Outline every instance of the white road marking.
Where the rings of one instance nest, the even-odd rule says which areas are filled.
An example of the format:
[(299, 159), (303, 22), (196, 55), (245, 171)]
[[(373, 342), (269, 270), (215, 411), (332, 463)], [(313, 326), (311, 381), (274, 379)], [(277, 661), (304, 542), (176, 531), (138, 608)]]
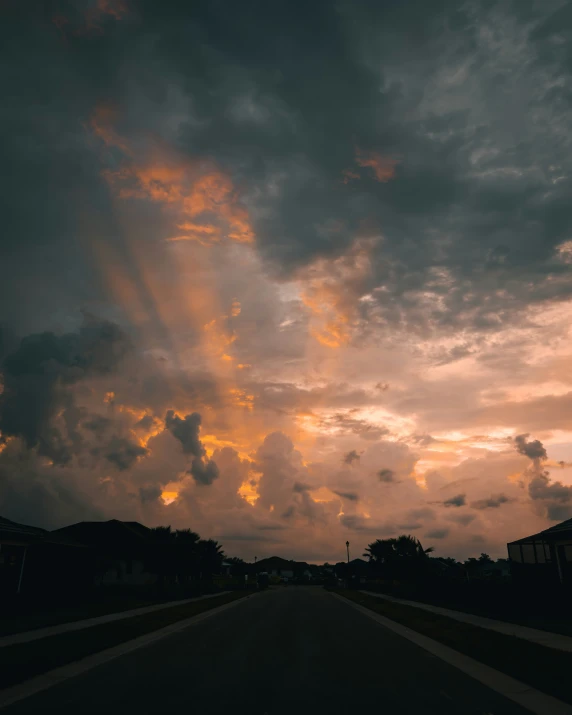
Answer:
[(0, 709), (38, 693), (66, 680), (88, 671), (93, 668), (108, 662), (118, 657), (136, 650), (172, 634), (197, 624), (210, 617), (244, 602), (253, 597), (261, 595), (265, 592), (257, 592), (214, 608), (133, 639), (108, 649), (96, 653), (83, 659), (68, 664), (33, 678), (15, 686), (0, 691)]
[(572, 706), (559, 700), (475, 660), (470, 657), (377, 613), (337, 594), (330, 592), (332, 596), (359, 611), (379, 624), (412, 642), (495, 691), (518, 704), (525, 709), (537, 715), (572, 715)]

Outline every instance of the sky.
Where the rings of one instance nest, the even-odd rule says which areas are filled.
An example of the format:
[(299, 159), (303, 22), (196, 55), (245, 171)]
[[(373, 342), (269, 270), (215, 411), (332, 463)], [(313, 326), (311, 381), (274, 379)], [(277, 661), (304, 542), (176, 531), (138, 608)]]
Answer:
[(373, 540), (411, 533), (439, 556), (506, 555), (506, 543), (572, 517), (572, 145), (572, 3), (559, 0), (408, 0), (244, 0), (28, 0), (2, 1), (2, 170), (0, 258), (0, 516), (52, 529), (84, 520), (113, 518), (194, 530), (221, 541), (227, 553), (249, 559), (275, 555), (314, 562), (343, 560), (347, 540), (353, 559)]

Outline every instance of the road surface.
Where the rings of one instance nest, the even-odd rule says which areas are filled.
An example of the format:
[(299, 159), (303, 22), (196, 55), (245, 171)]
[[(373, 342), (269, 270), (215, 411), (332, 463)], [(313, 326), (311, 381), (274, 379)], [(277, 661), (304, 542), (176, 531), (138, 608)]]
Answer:
[(528, 712), (412, 643), (385, 628), (318, 587), (289, 586), (254, 595), (239, 604), (200, 623), (98, 667), (2, 710), (2, 715), (46, 714), (71, 715), (125, 715), (138, 714), (242, 715), (370, 714), (403, 715), (524, 715)]

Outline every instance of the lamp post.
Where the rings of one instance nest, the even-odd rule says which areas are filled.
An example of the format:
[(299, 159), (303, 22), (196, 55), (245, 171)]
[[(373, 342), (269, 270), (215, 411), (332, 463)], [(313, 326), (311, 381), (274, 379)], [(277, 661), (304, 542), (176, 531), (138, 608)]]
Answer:
[(347, 559), (348, 565), (350, 561), (349, 552), (349, 541), (346, 541), (347, 555)]

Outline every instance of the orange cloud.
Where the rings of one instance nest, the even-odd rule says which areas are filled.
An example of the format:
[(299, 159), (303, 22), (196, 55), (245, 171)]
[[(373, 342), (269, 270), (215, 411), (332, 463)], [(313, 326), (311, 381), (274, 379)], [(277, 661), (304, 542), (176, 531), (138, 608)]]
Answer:
[(96, 6), (87, 9), (85, 16), (86, 30), (91, 31), (97, 31), (101, 32), (101, 28), (100, 24), (106, 16), (112, 17), (117, 21), (121, 20), (128, 12), (127, 6), (124, 0), (97, 0)]
[[(135, 144), (132, 138), (121, 133), (118, 122), (120, 115), (112, 106), (102, 104), (93, 114), (88, 128), (103, 147), (115, 151), (114, 162), (121, 161), (119, 168), (103, 172), (117, 202), (141, 199), (154, 202), (162, 208), (165, 216), (174, 229), (170, 241), (161, 245), (140, 240), (138, 227), (130, 212), (118, 211), (122, 228), (123, 243), (115, 245), (103, 237), (94, 242), (94, 252), (112, 294), (133, 321), (146, 342), (162, 345), (169, 358), (163, 374), (178, 410), (201, 411), (207, 429), (216, 431), (224, 441), (230, 437), (240, 454), (248, 454), (267, 432), (267, 425), (255, 409), (254, 396), (236, 378), (251, 366), (245, 361), (237, 364), (234, 344), (238, 337), (231, 323), (242, 311), (239, 299), (222, 304), (216, 285), (212, 280), (215, 245), (225, 238), (240, 245), (233, 251), (249, 252), (254, 236), (247, 210), (240, 204), (240, 196), (230, 177), (209, 161), (193, 161), (174, 155), (173, 151), (154, 140)], [(207, 369), (223, 406), (224, 420), (197, 396), (187, 405), (177, 382), (177, 369), (186, 369), (190, 366)], [(138, 427), (136, 434), (144, 447), (154, 432), (143, 434)], [(164, 487), (169, 493), (176, 490)]]
[(395, 167), (399, 164), (399, 160), (394, 158), (386, 157), (374, 152), (367, 153), (362, 151), (358, 148), (356, 151), (356, 163), (361, 167), (368, 167), (373, 170), (376, 180), (380, 182), (387, 182), (395, 176)]
[(130, 149), (117, 133), (113, 126), (118, 117), (118, 113), (116, 109), (110, 105), (99, 105), (92, 115), (90, 121), (89, 126), (92, 132), (108, 146), (113, 146), (117, 147), (126, 154), (131, 155)]
[(259, 497), (259, 494), (256, 486), (252, 482), (253, 480), (249, 478), (249, 479), (243, 482), (238, 490), (238, 494), (244, 499), (251, 505), (255, 505)]
[(75, 17), (71, 18), (59, 12), (52, 15), (51, 21), (63, 35), (65, 41), (65, 32), (66, 26), (71, 26), (71, 34), (78, 36), (91, 32), (101, 33), (103, 31), (101, 24), (107, 18), (112, 18), (116, 21), (123, 19), (129, 12), (127, 4), (124, 0), (97, 0), (83, 11), (75, 9)]
[(178, 492), (174, 491), (163, 491), (161, 494), (161, 498), (165, 506), (166, 506), (176, 501), (178, 497)]
[(352, 330), (352, 324), (356, 318), (358, 305), (367, 279), (371, 272), (370, 255), (376, 241), (369, 239), (357, 239), (346, 254), (334, 259), (320, 259), (300, 274), (301, 282), (301, 299), (313, 318), (313, 323), (310, 327), (310, 332), (317, 341), (326, 347), (338, 348), (350, 341)]
[(240, 407), (244, 407), (249, 410), (253, 410), (254, 400), (254, 396), (246, 393), (247, 392), (243, 390), (238, 388), (231, 388), (229, 391), (235, 405)]
[[(373, 172), (375, 180), (379, 182), (386, 183), (395, 177), (396, 167), (400, 162), (398, 158), (387, 157), (375, 152), (370, 152), (362, 150), (356, 146), (355, 155), (355, 160), (357, 165), (362, 168), (370, 168)], [(361, 178), (361, 174), (351, 169), (346, 169), (343, 173), (343, 180), (346, 185), (352, 180), (356, 180)]]
[(107, 14), (114, 17), (117, 20), (119, 20), (128, 13), (128, 8), (125, 0), (98, 0), (97, 5), (97, 11), (102, 14)]
[(128, 141), (121, 137), (115, 129), (118, 114), (111, 106), (103, 105), (97, 107), (90, 121), (90, 129), (106, 146), (119, 148), (125, 156), (126, 161), (118, 171), (104, 171), (105, 178), (112, 187), (117, 188), (119, 199), (147, 199), (164, 205), (167, 210), (174, 212), (176, 232), (168, 241), (196, 241), (206, 244), (219, 241), (225, 238), (241, 243), (252, 243), (255, 237), (246, 208), (241, 205), (239, 194), (229, 176), (211, 164), (206, 167), (204, 162), (181, 161), (178, 157), (174, 157), (166, 147), (152, 146), (148, 156), (135, 160), (133, 151)]
[(346, 184), (350, 182), (352, 180), (360, 179), (362, 177), (358, 173), (349, 169), (345, 169), (343, 173), (344, 179), (344, 183)]

